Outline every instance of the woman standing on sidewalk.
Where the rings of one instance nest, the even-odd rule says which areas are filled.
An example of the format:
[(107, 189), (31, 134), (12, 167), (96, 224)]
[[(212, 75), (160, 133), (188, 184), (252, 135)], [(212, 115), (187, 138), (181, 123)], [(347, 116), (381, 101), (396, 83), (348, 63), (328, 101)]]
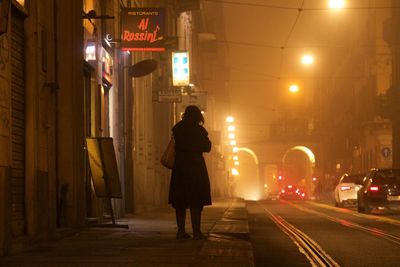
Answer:
[(171, 178), (169, 196), (169, 203), (176, 209), (176, 219), (178, 230), (176, 239), (186, 239), (191, 237), (185, 231), (186, 208), (190, 208), (190, 212), (193, 231), (193, 239), (204, 239), (207, 237), (201, 233), (201, 213), (204, 205), (211, 205), (210, 184), (206, 166), (202, 153), (211, 151), (211, 143), (208, 137), (208, 133), (203, 126), (204, 120), (200, 110), (197, 106), (191, 105), (186, 108), (181, 121), (176, 124), (172, 129), (176, 147), (176, 156)]

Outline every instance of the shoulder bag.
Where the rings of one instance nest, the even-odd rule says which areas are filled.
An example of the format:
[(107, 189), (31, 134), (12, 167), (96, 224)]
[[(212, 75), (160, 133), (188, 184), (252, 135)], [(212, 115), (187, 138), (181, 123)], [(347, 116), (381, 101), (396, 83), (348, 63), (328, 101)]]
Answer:
[(161, 158), (160, 161), (162, 165), (169, 169), (172, 169), (174, 165), (175, 159), (175, 142), (173, 137), (171, 137), (166, 149)]

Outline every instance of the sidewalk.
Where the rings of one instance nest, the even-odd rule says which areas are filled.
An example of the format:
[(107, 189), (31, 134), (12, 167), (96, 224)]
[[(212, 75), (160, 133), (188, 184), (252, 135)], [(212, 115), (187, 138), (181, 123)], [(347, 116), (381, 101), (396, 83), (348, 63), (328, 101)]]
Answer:
[[(208, 240), (175, 240), (176, 229), (174, 209), (170, 208), (154, 212), (136, 215), (131, 218), (118, 220), (118, 224), (128, 224), (130, 229), (114, 228), (86, 228), (60, 240), (39, 244), (25, 253), (0, 258), (0, 266), (36, 266), (45, 267), (116, 266), (120, 267), (131, 266), (231, 266), (254, 266), (253, 261), (252, 247), (249, 241), (249, 232), (246, 205), (242, 199), (216, 201), (212, 206), (204, 208), (202, 222), (202, 231), (209, 234)], [(187, 231), (191, 234), (190, 218), (187, 213)]]

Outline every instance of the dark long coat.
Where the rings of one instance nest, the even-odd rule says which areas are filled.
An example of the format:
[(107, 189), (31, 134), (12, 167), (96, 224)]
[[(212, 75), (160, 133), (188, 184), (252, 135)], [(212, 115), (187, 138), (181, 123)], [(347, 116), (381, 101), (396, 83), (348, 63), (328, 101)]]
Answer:
[(180, 208), (201, 207), (205, 205), (211, 205), (210, 182), (205, 162), (202, 153), (211, 151), (211, 143), (208, 137), (208, 133), (201, 125), (195, 124), (189, 121), (182, 120), (175, 125), (172, 130), (176, 145), (176, 154), (175, 163), (172, 171), (169, 195), (169, 204), (176, 208)]

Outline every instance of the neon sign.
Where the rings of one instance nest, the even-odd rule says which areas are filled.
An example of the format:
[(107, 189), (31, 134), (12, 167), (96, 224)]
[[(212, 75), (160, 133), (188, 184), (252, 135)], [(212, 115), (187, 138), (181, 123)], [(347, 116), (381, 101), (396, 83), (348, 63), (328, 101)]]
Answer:
[(128, 9), (124, 9), (121, 16), (122, 24), (121, 42), (122, 48), (120, 49), (127, 51), (165, 51), (164, 42), (165, 36), (164, 32), (165, 18), (165, 10), (161, 8), (130, 8)]

